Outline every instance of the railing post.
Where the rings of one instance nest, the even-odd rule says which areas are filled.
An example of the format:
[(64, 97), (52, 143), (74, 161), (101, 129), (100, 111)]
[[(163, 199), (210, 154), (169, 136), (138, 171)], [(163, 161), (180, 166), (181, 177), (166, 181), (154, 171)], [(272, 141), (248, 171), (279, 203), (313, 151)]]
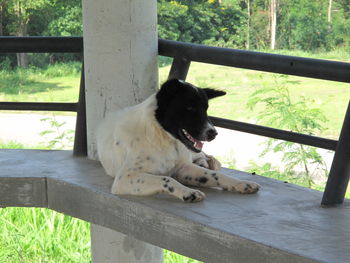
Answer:
[(86, 111), (85, 90), (85, 84), (84, 67), (84, 63), (83, 61), (82, 66), (79, 94), (79, 98), (77, 110), (76, 125), (75, 133), (74, 146), (73, 154), (76, 156), (87, 156), (87, 140), (86, 119)]
[(190, 65), (191, 62), (181, 57), (175, 57), (173, 60), (173, 61), (168, 77), (168, 79), (174, 79), (174, 78), (182, 80), (186, 80), (186, 79)]
[(350, 102), (349, 102), (345, 117), (338, 142), (332, 164), (328, 179), (321, 204), (323, 207), (327, 207), (339, 205), (343, 203), (349, 180), (350, 174)]

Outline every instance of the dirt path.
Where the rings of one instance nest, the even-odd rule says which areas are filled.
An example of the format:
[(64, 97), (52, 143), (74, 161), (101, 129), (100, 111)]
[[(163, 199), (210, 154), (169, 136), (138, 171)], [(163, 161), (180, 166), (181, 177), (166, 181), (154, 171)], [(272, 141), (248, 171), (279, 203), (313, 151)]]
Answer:
[[(0, 113), (0, 142), (4, 143), (8, 142), (13, 141), (20, 143), (26, 146), (34, 146), (40, 143), (50, 141), (54, 137), (56, 137), (58, 133), (53, 134), (45, 136), (40, 136), (40, 132), (47, 130), (53, 130), (48, 121), (41, 121), (42, 119), (47, 118), (52, 118), (53, 115), (28, 114)], [(61, 127), (62, 131), (65, 129), (75, 129), (75, 116), (64, 116), (56, 115), (55, 118), (58, 123), (66, 122), (66, 124)]]

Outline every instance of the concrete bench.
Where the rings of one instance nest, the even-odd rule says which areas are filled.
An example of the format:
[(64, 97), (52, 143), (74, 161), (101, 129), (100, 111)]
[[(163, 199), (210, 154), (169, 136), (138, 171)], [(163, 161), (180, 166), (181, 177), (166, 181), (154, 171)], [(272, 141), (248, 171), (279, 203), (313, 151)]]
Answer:
[(71, 151), (9, 150), (0, 150), (0, 206), (37, 207), (44, 207), (112, 229), (145, 242), (206, 262), (279, 262), (327, 262), (348, 263), (350, 259), (350, 203), (347, 199), (341, 207), (325, 209), (319, 205), (323, 193), (268, 178), (228, 169), (222, 169), (225, 174), (256, 181), (262, 185), (261, 191), (255, 195), (240, 195), (213, 189), (203, 189), (207, 196), (203, 202), (191, 204), (180, 202), (169, 196), (149, 197), (115, 196), (109, 192), (112, 179), (106, 175), (98, 162), (82, 157), (73, 157)]

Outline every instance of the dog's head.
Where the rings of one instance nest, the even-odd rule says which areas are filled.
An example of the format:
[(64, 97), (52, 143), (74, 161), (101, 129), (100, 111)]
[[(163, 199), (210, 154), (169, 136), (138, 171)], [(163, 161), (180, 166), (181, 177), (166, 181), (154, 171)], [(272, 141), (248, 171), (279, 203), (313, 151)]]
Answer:
[(156, 119), (164, 129), (177, 139), (181, 141), (187, 148), (195, 152), (200, 152), (203, 145), (202, 141), (211, 141), (216, 137), (217, 132), (209, 120), (207, 114), (208, 104), (208, 100), (216, 97), (225, 95), (226, 92), (208, 88), (198, 88), (193, 85), (183, 81), (174, 79), (165, 82), (161, 87), (156, 96), (158, 106), (155, 113)]

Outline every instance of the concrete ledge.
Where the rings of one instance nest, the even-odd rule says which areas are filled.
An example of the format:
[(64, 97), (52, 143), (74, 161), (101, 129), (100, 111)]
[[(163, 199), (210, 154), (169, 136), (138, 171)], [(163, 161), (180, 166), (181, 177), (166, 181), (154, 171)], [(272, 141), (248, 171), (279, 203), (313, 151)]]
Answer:
[[(68, 151), (0, 150), (0, 206), (43, 206), (109, 228), (166, 249), (207, 262), (338, 262), (350, 262), (350, 203), (347, 199), (342, 207), (327, 209), (319, 207), (322, 193), (270, 179), (224, 168), (226, 174), (259, 182), (263, 189), (256, 195), (242, 195), (224, 192), (217, 190), (204, 190), (207, 196), (204, 202), (193, 204), (182, 203), (168, 196), (150, 197), (119, 197), (108, 193), (113, 178), (106, 176), (99, 163), (85, 158), (72, 157), (72, 153)], [(34, 190), (20, 191), (22, 185), (32, 185)], [(40, 197), (44, 200), (40, 204)]]

